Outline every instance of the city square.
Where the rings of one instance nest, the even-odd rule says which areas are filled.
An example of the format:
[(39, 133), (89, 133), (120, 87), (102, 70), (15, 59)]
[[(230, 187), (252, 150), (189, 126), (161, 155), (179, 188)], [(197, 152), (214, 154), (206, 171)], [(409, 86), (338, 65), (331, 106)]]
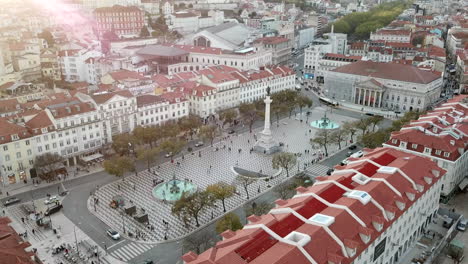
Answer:
[[(197, 227), (192, 223), (189, 228), (185, 228), (182, 222), (171, 214), (171, 203), (155, 199), (152, 194), (154, 180), (162, 179), (166, 182), (172, 179), (174, 174), (178, 179), (187, 180), (201, 189), (218, 182), (223, 182), (236, 185), (236, 175), (231, 168), (236, 167), (274, 177), (270, 181), (259, 180), (248, 187), (250, 198), (257, 196), (266, 190), (280, 183), (286, 179), (286, 172), (272, 169), (271, 156), (250, 151), (255, 142), (255, 135), (262, 130), (257, 128), (252, 134), (248, 132), (237, 135), (224, 135), (222, 139), (211, 146), (204, 147), (190, 154), (184, 153), (184, 157), (177, 157), (173, 164), (169, 161), (152, 168), (150, 173), (146, 170), (139, 172), (137, 176), (133, 174), (122, 180), (100, 187), (95, 191), (94, 196), (99, 199), (99, 203), (94, 207), (93, 196), (88, 201), (88, 209), (105, 223), (116, 230), (123, 231), (124, 226), (127, 231), (141, 234), (140, 239), (130, 238), (147, 242), (156, 242), (164, 240), (165, 235), (170, 239), (176, 239), (187, 235)], [(292, 175), (296, 172), (305, 170), (312, 175), (325, 175), (329, 167), (318, 164), (313, 164), (312, 160), (318, 160), (319, 156), (323, 156), (323, 150), (319, 147), (312, 148), (310, 141), (319, 129), (311, 127), (309, 123), (324, 116), (325, 111), (328, 111), (327, 116), (336, 122), (341, 123), (355, 120), (349, 117), (332, 114), (326, 106), (314, 108), (307, 124), (304, 111), (301, 123), (299, 116), (280, 120), (279, 127), (275, 121), (271, 126), (274, 139), (283, 144), (283, 151), (298, 154), (297, 164), (290, 171)], [(130, 216), (124, 215), (108, 206), (115, 195), (123, 196), (127, 203), (131, 202), (138, 208), (142, 208), (148, 213), (150, 227), (137, 222)], [(233, 209), (247, 202), (245, 191), (241, 186), (237, 186), (235, 195), (225, 201), (227, 210)], [(222, 208), (218, 203), (216, 208), (211, 208), (201, 215), (201, 226), (223, 215)], [(332, 154), (338, 150), (338, 145), (329, 145), (329, 153)], [(310, 149), (310, 154), (304, 151)]]

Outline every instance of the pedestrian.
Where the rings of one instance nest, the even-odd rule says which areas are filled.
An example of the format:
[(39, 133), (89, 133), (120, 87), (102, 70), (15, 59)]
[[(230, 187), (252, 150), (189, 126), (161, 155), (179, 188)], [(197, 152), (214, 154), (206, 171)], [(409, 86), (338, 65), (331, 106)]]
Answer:
[(30, 230), (32, 231), (33, 235), (35, 235), (35, 229)]
[(120, 190), (120, 184), (117, 185), (118, 190)]
[(6, 195), (9, 196), (9, 192), (6, 192)]
[(3, 215), (5, 216), (6, 214), (5, 210), (2, 210)]
[(250, 145), (250, 140), (248, 138), (248, 142)]
[(21, 220), (24, 225), (25, 221), (24, 217), (21, 217)]

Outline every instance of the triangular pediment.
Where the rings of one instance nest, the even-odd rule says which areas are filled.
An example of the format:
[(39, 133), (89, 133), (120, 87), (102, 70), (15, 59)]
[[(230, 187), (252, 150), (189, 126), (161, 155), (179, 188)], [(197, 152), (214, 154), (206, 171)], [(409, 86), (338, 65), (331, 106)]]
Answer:
[(364, 81), (357, 83), (356, 86), (362, 88), (366, 88), (376, 90), (382, 90), (384, 89), (384, 85), (373, 78), (371, 78)]

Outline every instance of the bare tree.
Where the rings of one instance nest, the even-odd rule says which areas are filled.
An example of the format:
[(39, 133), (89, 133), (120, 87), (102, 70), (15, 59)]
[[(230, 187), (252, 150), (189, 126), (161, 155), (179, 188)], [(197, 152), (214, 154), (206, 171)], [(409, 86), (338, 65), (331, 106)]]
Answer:
[(236, 180), (244, 189), (246, 193), (247, 197), (247, 199), (250, 199), (248, 189), (249, 186), (257, 181), (257, 179), (240, 175), (238, 175), (236, 179)]

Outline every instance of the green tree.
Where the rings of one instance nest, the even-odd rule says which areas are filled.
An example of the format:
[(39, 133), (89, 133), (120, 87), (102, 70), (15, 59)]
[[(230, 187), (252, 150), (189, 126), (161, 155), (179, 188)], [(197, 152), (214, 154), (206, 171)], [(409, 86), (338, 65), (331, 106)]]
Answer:
[(293, 153), (285, 152), (281, 152), (283, 153), (278, 153), (273, 156), (272, 161), (272, 167), (275, 169), (279, 169), (280, 167), (286, 170), (287, 176), (288, 178), (289, 176), (289, 169), (294, 166), (297, 162), (297, 158)]
[(218, 129), (216, 126), (212, 125), (205, 125), (200, 128), (200, 132), (199, 132), (202, 139), (211, 141), (210, 142), (211, 146), (213, 146), (213, 142), (216, 137), (219, 133)]
[(358, 26), (355, 31), (355, 35), (356, 35), (361, 38), (368, 38), (371, 32), (373, 32), (380, 28), (382, 28), (384, 25), (377, 21), (368, 21), (370, 22), (366, 22)]
[(354, 140), (353, 136), (356, 134), (357, 130), (357, 129), (353, 123), (354, 122), (345, 122), (342, 127), (343, 130), (347, 132), (344, 132), (349, 135), (352, 142), (354, 142)]
[(124, 176), (126, 172), (134, 171), (135, 169), (134, 163), (132, 159), (128, 157), (122, 156), (123, 157), (117, 156), (115, 156), (110, 159), (105, 161), (104, 160), (103, 166), (106, 172), (117, 177), (122, 177), (122, 180), (125, 180)]
[(132, 153), (135, 147), (137, 142), (136, 138), (131, 135), (126, 133), (127, 134), (120, 134), (113, 137), (113, 141), (111, 146), (114, 151), (120, 156), (129, 155)]
[(217, 235), (214, 230), (207, 228), (205, 228), (188, 236), (184, 238), (183, 242), (183, 246), (184, 252), (181, 253), (184, 254), (189, 251), (193, 251), (197, 254), (200, 254), (214, 245), (216, 241), (216, 237)]
[(181, 130), (184, 131), (189, 134), (190, 138), (193, 139), (193, 135), (195, 134), (197, 130), (202, 124), (200, 118), (194, 115), (190, 115), (179, 119), (178, 123)]
[(381, 147), (383, 143), (387, 141), (389, 138), (389, 132), (385, 130), (381, 130), (374, 132), (365, 134), (361, 136), (361, 140), (360, 140), (363, 145), (368, 148), (374, 148)]
[(248, 187), (252, 184), (256, 182), (257, 180), (256, 178), (246, 177), (247, 176), (238, 175), (236, 178), (236, 180), (244, 189), (246, 193), (247, 199), (248, 201), (250, 198), (248, 190)]
[(353, 123), (356, 129), (361, 130), (362, 134), (363, 135), (367, 133), (370, 125), (371, 125), (369, 118), (363, 118), (354, 122)]
[(176, 137), (181, 131), (180, 128), (176, 122), (169, 122), (160, 127), (160, 132), (161, 138), (166, 138), (164, 139)]
[(149, 148), (141, 147), (137, 149), (137, 158), (138, 160), (145, 161), (147, 164), (147, 169), (149, 173), (151, 166), (151, 165), (156, 159), (160, 152), (160, 149), (158, 148)]
[(57, 170), (63, 167), (64, 158), (58, 154), (49, 152), (46, 153), (41, 155), (36, 156), (34, 160), (34, 167), (38, 173), (39, 177), (44, 180), (49, 181), (54, 180), (57, 176)]
[(167, 153), (172, 153), (172, 155), (171, 159), (173, 160), (173, 157), (180, 153), (184, 147), (185, 146), (185, 142), (177, 139), (171, 138), (172, 139), (167, 139), (160, 144), (159, 148), (163, 151)]
[(375, 132), (375, 129), (378, 124), (384, 119), (383, 116), (373, 116), (369, 118), (369, 123), (372, 124), (372, 131)]
[(328, 156), (328, 145), (331, 141), (331, 133), (330, 131), (326, 129), (321, 129), (315, 136), (315, 138), (311, 139), (311, 143), (315, 143), (324, 148), (325, 154), (325, 156), (329, 157)]
[(333, 24), (334, 26), (334, 32), (337, 33), (343, 33), (347, 34), (351, 33), (351, 26), (344, 20), (339, 20)]
[(228, 109), (224, 110), (219, 113), (219, 117), (223, 122), (223, 128), (225, 124), (227, 124), (231, 125), (234, 121), (238, 115), (237, 111), (234, 109)]
[(147, 27), (145, 26), (144, 25), (141, 29), (140, 33), (140, 37), (148, 37), (150, 36), (150, 32), (149, 32)]
[[(271, 96), (272, 101), (272, 107), (273, 109), (283, 111), (278, 114), (280, 114), (288, 112), (289, 113), (289, 117), (290, 119), (292, 113), (297, 105), (298, 92), (294, 90), (283, 90), (283, 91), (275, 93)], [(279, 116), (276, 117), (279, 118)]]
[(252, 103), (242, 103), (239, 107), (239, 112), (242, 119), (242, 120), (248, 124), (250, 133), (252, 133), (252, 129), (253, 125), (256, 121), (260, 119), (261, 115), (260, 111), (257, 109), (256, 104)]
[(223, 207), (223, 211), (226, 212), (225, 201), (228, 198), (232, 197), (234, 194), (236, 189), (235, 186), (222, 182), (221, 182), (207, 186), (206, 191), (210, 193), (214, 199), (221, 201)]
[(152, 147), (153, 149), (154, 145), (159, 139), (160, 132), (159, 131), (159, 127), (147, 127), (137, 126), (132, 132), (132, 134), (134, 138), (139, 144), (142, 144), (149, 145), (151, 149)]
[(242, 223), (241, 223), (239, 218), (236, 214), (231, 212), (227, 214), (221, 219), (216, 223), (216, 232), (219, 234), (223, 233), (224, 231), (229, 230), (236, 231), (242, 229), (243, 227)]
[(172, 214), (176, 216), (180, 219), (187, 225), (191, 218), (194, 218), (196, 222), (196, 226), (200, 227), (199, 218), (200, 213), (204, 212), (205, 210), (213, 205), (214, 201), (210, 193), (203, 191), (197, 191), (193, 193), (188, 195), (184, 193), (181, 198), (174, 203), (172, 209)]
[(309, 97), (302, 95), (301, 95), (296, 99), (296, 103), (300, 110), (301, 119), (302, 121), (302, 111), (304, 107), (308, 107), (308, 108), (312, 107), (313, 103), (313, 102)]
[(291, 198), (295, 193), (295, 191), (293, 187), (292, 189), (292, 184), (285, 182), (280, 184), (279, 184), (274, 187), (273, 190), (281, 199), (285, 200)]
[(43, 39), (47, 42), (48, 46), (49, 47), (53, 47), (55, 43), (55, 42), (54, 38), (52, 34), (49, 30), (45, 29), (40, 33), (39, 32), (38, 37)]
[(341, 149), (341, 142), (346, 139), (347, 134), (346, 130), (344, 130), (340, 128), (332, 132), (330, 136), (330, 141), (334, 143), (338, 144), (340, 151)]

